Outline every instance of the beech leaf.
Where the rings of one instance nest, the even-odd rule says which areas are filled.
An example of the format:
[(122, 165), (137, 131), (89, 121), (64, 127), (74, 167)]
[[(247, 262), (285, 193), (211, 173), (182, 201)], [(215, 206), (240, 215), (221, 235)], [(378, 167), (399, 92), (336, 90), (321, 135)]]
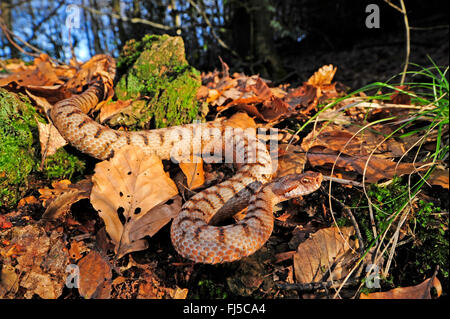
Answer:
[(115, 251), (119, 258), (130, 252), (146, 249), (148, 244), (143, 237), (152, 236), (178, 213), (181, 208), (181, 199), (174, 199), (170, 205), (160, 205), (175, 196), (178, 192), (175, 184), (164, 171), (161, 160), (156, 156), (145, 155), (139, 147), (126, 146), (117, 151), (112, 159), (97, 164), (93, 178), (93, 186), (90, 199), (92, 204), (106, 224), (106, 230), (115, 246)]

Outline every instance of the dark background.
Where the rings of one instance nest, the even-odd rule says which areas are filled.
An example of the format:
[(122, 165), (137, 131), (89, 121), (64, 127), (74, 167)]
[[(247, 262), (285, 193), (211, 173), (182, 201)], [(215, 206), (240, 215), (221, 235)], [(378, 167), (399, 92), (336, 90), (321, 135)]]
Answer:
[[(0, 32), (0, 59), (17, 58), (32, 60), (9, 42), (5, 35), (5, 27), (12, 32), (11, 37), (25, 51), (34, 52), (25, 42), (64, 62), (68, 62), (72, 56), (72, 47), (76, 58), (83, 61), (98, 53), (107, 53), (117, 57), (123, 44), (128, 40), (134, 38), (138, 39), (147, 33), (181, 35), (185, 41), (186, 53), (191, 64), (203, 72), (220, 67), (219, 55), (235, 71), (260, 75), (277, 83), (289, 83), (296, 84), (307, 80), (319, 66), (330, 63), (339, 67), (335, 78), (353, 89), (375, 81), (386, 81), (402, 71), (405, 58), (405, 27), (403, 15), (384, 1), (342, 0), (251, 0), (244, 1), (230, 0), (80, 0), (76, 1), (14, 0), (0, 0), (0, 10), (4, 28)], [(449, 66), (449, 1), (435, 0), (405, 0), (411, 34), (411, 51), (410, 62), (425, 66), (432, 65), (427, 55), (439, 66)], [(365, 26), (366, 6), (371, 3), (378, 4), (380, 11), (380, 29), (370, 29)], [(76, 5), (79, 11), (79, 26), (71, 29), (70, 36), (65, 21), (71, 13), (69, 5)], [(400, 7), (400, 0), (390, 0), (394, 4)]]

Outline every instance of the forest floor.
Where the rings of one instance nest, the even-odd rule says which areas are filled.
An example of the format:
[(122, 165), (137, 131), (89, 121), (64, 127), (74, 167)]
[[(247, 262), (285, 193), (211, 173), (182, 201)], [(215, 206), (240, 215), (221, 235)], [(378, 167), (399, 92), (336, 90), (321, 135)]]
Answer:
[[(239, 111), (245, 113), (244, 127), (254, 126), (253, 118), (261, 128), (277, 127), (299, 136), (292, 146), (280, 145), (277, 176), (302, 172), (305, 167), (336, 179), (324, 181), (320, 190), (300, 199), (289, 201), (276, 209), (274, 232), (266, 244), (254, 255), (235, 262), (216, 265), (198, 264), (182, 258), (174, 249), (170, 239), (170, 219), (160, 218), (157, 228), (140, 235), (147, 248), (128, 251), (118, 258), (122, 243), (115, 241), (107, 220), (98, 213), (98, 202), (92, 194), (102, 192), (104, 196), (112, 198), (120, 185), (98, 185), (101, 175), (98, 168), (107, 165), (123, 168), (125, 159), (119, 152), (109, 161), (99, 161), (82, 154), (70, 146), (64, 146), (64, 154), (47, 163), (48, 140), (56, 140), (57, 134), (45, 120), (46, 109), (54, 103), (51, 99), (86, 85), (103, 58), (80, 65), (78, 70), (64, 66), (54, 67), (44, 55), (32, 65), (20, 65), (19, 71), (1, 79), (2, 103), (9, 103), (9, 93), (14, 94), (14, 101), (27, 94), (33, 115), (9, 106), (13, 111), (3, 116), (9, 120), (22, 111), (20, 125), (0, 126), (0, 133), (11, 134), (10, 128), (22, 130), (22, 123), (28, 123), (35, 135), (33, 173), (26, 186), (20, 185), (21, 198), (0, 211), (0, 298), (243, 298), (403, 298), (434, 297), (448, 294), (448, 78), (432, 67), (427, 52), (436, 64), (448, 69), (448, 42), (442, 41), (449, 29), (413, 36), (410, 61), (425, 68), (410, 67), (423, 74), (419, 81), (405, 87), (386, 81), (401, 72), (404, 59), (404, 43), (395, 35), (388, 35), (378, 42), (361, 40), (351, 50), (319, 52), (307, 49), (289, 63), (299, 76), (285, 81), (289, 86), (271, 87), (257, 75), (229, 74), (225, 63), (222, 70), (202, 74), (196, 99), (201, 101), (208, 119), (222, 115), (230, 120)], [(189, 174), (199, 167), (180, 168), (172, 162), (161, 165), (177, 185), (180, 200), (232, 176), (234, 168), (221, 164), (205, 164), (201, 171), (204, 180), (190, 190)], [(115, 116), (131, 114), (132, 98), (123, 101), (115, 101), (96, 110), (97, 120), (124, 130), (125, 124), (108, 122)], [(66, 284), (66, 265), (78, 266), (81, 276), (80, 286), (77, 290)], [(58, 82), (60, 88), (40, 82), (43, 77)], [(349, 93), (373, 82), (381, 83), (354, 94)], [(119, 221), (125, 228), (137, 219), (131, 215), (130, 220)], [(365, 266), (374, 266), (377, 270), (371, 275)], [(174, 201), (169, 199), (165, 205), (171, 210)], [(187, 68), (176, 67), (176, 72), (183, 74)], [(154, 185), (162, 185), (162, 178), (155, 178)], [(46, 124), (46, 136), (38, 127)], [(0, 181), (9, 175), (0, 171)], [(150, 92), (146, 90), (145, 103), (149, 101)], [(48, 167), (65, 168), (63, 172)], [(346, 93), (341, 87), (352, 87)], [(127, 180), (121, 174), (117, 180)], [(192, 98), (188, 89), (187, 100)]]

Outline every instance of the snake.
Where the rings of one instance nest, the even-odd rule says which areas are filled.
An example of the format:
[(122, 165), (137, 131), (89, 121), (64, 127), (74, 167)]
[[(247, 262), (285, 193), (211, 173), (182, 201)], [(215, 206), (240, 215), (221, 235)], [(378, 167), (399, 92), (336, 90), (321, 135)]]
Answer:
[[(170, 230), (170, 237), (175, 250), (183, 257), (197, 263), (214, 264), (239, 260), (254, 253), (266, 243), (272, 233), (274, 225), (273, 207), (280, 202), (314, 192), (319, 188), (322, 181), (322, 174), (310, 171), (300, 174), (291, 174), (272, 180), (273, 170), (271, 157), (264, 143), (255, 135), (232, 132), (231, 138), (226, 123), (218, 121), (188, 124), (157, 129), (136, 131), (125, 131), (112, 129), (93, 120), (85, 111), (91, 109), (106, 98), (111, 87), (105, 79), (105, 74), (111, 84), (115, 74), (115, 60), (109, 56), (103, 74), (94, 78), (82, 93), (73, 95), (57, 102), (46, 113), (61, 135), (73, 146), (81, 152), (100, 160), (111, 159), (116, 151), (127, 145), (139, 146), (145, 155), (155, 155), (162, 159), (174, 159), (174, 148), (190, 148), (190, 155), (196, 152), (206, 157), (211, 154), (211, 149), (218, 145), (226, 149), (223, 155), (230, 155), (233, 161), (238, 161), (237, 154), (241, 155), (240, 162), (234, 175), (226, 180), (203, 190), (194, 195), (185, 202), (177, 216), (173, 218)], [(217, 225), (218, 222), (248, 204), (247, 215), (237, 222), (229, 225)], [(201, 130), (201, 139), (196, 138), (195, 130)]]

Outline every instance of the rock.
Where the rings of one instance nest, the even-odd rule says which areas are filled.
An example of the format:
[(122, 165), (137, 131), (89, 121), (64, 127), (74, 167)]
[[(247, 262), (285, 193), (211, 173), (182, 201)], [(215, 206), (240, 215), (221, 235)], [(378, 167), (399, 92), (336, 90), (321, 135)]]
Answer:
[(117, 98), (121, 100), (134, 99), (133, 103), (109, 119), (109, 124), (113, 126), (124, 125), (131, 129), (139, 130), (144, 129), (158, 128), (189, 123), (197, 119), (200, 105), (196, 98), (196, 93), (201, 84), (200, 73), (189, 65), (185, 57), (184, 43), (181, 37), (147, 35), (139, 42), (134, 40), (128, 41), (118, 59), (118, 73), (126, 71), (121, 77), (115, 88)]

